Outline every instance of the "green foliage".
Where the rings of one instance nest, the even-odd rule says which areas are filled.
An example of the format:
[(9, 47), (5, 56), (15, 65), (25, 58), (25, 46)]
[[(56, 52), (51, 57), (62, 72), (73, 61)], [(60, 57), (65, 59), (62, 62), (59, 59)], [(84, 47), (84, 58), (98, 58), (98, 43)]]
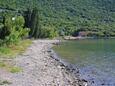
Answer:
[[(34, 23), (32, 24), (32, 28), (36, 28), (34, 27), (36, 26), (38, 26), (36, 30), (34, 29), (31, 31), (33, 34), (37, 34), (36, 37), (39, 37), (41, 32), (39, 31), (44, 28), (40, 28), (43, 27), (51, 26), (55, 27), (58, 32), (60, 32), (60, 27), (62, 32), (64, 28), (64, 34), (67, 35), (71, 35), (75, 32), (73, 31), (90, 31), (92, 35), (95, 35), (94, 32), (99, 33), (98, 35), (102, 36), (104, 34), (105, 36), (105, 30), (107, 33), (108, 31), (110, 36), (115, 36), (114, 33), (115, 25), (114, 27), (115, 21), (115, 0), (9, 0), (11, 1), (5, 0), (0, 0), (0, 6), (11, 10), (11, 12), (20, 11), (27, 11), (27, 13), (25, 20), (29, 21), (28, 22), (28, 24), (26, 21), (26, 26), (30, 27), (31, 25), (31, 20), (33, 19), (33, 21), (37, 22), (37, 19), (39, 20), (37, 25)], [(33, 13), (33, 8), (37, 7), (37, 10), (34, 9), (34, 11)], [(28, 7), (29, 9), (29, 11), (28, 12), (27, 9)], [(32, 14), (33, 15), (32, 19), (31, 18)], [(38, 18), (37, 17), (37, 16), (41, 16)], [(39, 15), (37, 14), (39, 11)], [(38, 33), (33, 33), (36, 32)], [(39, 32), (39, 36), (38, 34)], [(40, 30), (37, 30), (38, 29)], [(90, 34), (89, 35), (90, 37)]]
[(8, 55), (6, 54), (11, 53), (11, 51), (8, 47), (7, 49), (4, 45), (4, 47), (0, 47), (0, 55), (3, 55), (1, 54)]
[(40, 30), (41, 30), (40, 23), (39, 19), (40, 21), (39, 16), (38, 9), (36, 7), (32, 9), (28, 9), (28, 10), (24, 12), (25, 22), (26, 20), (25, 25), (26, 27), (30, 28), (30, 34), (29, 32), (30, 37), (39, 38), (41, 33)]
[(26, 26), (30, 28), (31, 28), (30, 33), (30, 37), (39, 38), (53, 38), (57, 36), (58, 35), (57, 30), (53, 27), (55, 26), (49, 26), (51, 27), (47, 26), (49, 25), (41, 27), (40, 19), (38, 10), (35, 6), (35, 8), (31, 9), (33, 10), (29, 9), (25, 12)]
[(27, 35), (29, 31), (30, 30), (26, 28), (22, 28), (24, 27), (24, 22), (25, 24), (24, 18), (22, 16), (10, 17), (12, 16), (8, 17), (8, 19), (6, 16), (5, 21), (5, 27), (8, 33), (9, 31), (9, 34), (7, 35), (5, 35), (5, 43), (8, 44), (17, 44), (22, 38), (23, 37)]
[(32, 12), (31, 19), (31, 27), (30, 25), (31, 29), (30, 34), (32, 37), (39, 38), (40, 32), (40, 28), (41, 30), (39, 23), (39, 18), (38, 9), (36, 8), (34, 8)]
[(12, 18), (13, 22), (13, 26), (14, 24), (17, 28), (21, 27), (24, 27), (25, 21), (23, 17), (24, 16), (17, 16)]
[(58, 36), (58, 33), (56, 29), (54, 28), (56, 27), (47, 26), (46, 27), (42, 27), (41, 32), (41, 36), (40, 34), (41, 38), (51, 38), (51, 39)]
[(19, 38), (20, 33), (14, 29), (16, 28), (14, 26), (11, 31), (10, 35), (7, 36), (5, 40), (5, 41), (7, 44), (11, 44), (18, 43), (20, 40), (20, 36)]
[(6, 15), (5, 18), (5, 22), (4, 23), (5, 29), (9, 31), (10, 33), (10, 31), (13, 26), (13, 24), (11, 16)]

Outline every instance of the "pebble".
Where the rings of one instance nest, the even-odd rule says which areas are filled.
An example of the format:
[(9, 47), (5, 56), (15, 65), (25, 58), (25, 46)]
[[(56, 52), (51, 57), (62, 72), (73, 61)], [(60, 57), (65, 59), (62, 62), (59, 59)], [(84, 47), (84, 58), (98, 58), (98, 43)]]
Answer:
[[(53, 55), (50, 55), (52, 51), (50, 50), (49, 50), (52, 45), (52, 43), (55, 43), (59, 41), (57, 40), (35, 40), (33, 43), (25, 53), (20, 56), (17, 56), (14, 60), (14, 62), (18, 62), (16, 64), (21, 67), (22, 67), (23, 71), (23, 72), (15, 74), (10, 73), (0, 72), (0, 79), (4, 79), (5, 78), (7, 80), (12, 81), (12, 84), (8, 86), (80, 86), (81, 83), (82, 85), (82, 86), (87, 86), (85, 80), (81, 80), (83, 81), (79, 83), (80, 80), (79, 77), (76, 77), (68, 71), (71, 69), (65, 67), (63, 64), (60, 64), (59, 60), (55, 59), (55, 61)], [(83, 82), (85, 82), (85, 84), (83, 85)]]

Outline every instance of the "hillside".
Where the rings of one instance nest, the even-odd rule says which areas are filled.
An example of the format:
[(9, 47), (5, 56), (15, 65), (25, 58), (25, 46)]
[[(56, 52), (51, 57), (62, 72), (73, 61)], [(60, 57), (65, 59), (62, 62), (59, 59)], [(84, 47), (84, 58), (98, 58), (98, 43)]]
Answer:
[(87, 35), (92, 36), (92, 35), (101, 36), (106, 36), (104, 35), (111, 36), (115, 36), (115, 0), (0, 0), (0, 7), (5, 8), (9, 8), (11, 9), (23, 11), (27, 9), (25, 8), (30, 8), (37, 7), (39, 10), (40, 17), (41, 23), (42, 28), (47, 27), (56, 28), (59, 32), (62, 31), (66, 34), (64, 35), (76, 35), (76, 32), (81, 31), (87, 31), (90, 33)]

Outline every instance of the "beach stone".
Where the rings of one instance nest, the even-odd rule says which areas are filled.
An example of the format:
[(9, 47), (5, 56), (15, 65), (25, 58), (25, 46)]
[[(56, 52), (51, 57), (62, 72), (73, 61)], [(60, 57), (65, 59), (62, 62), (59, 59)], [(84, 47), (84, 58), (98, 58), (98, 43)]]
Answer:
[(19, 56), (18, 56), (14, 59), (13, 59), (17, 66), (21, 67), (23, 70), (24, 71), (14, 74), (7, 72), (1, 71), (0, 69), (0, 80), (4, 79), (10, 81), (11, 81), (12, 84), (6, 86), (80, 86), (81, 83), (82, 85), (83, 86), (88, 86), (86, 85), (87, 84), (83, 85), (83, 82), (79, 82), (79, 77), (74, 77), (76, 76), (69, 71), (67, 71), (71, 69), (67, 68), (67, 70), (63, 63), (60, 64), (59, 60), (54, 59), (54, 57), (55, 55), (52, 56), (51, 47), (54, 45), (51, 43), (55, 43), (60, 42), (57, 40), (34, 40), (32, 45), (29, 47), (25, 53)]

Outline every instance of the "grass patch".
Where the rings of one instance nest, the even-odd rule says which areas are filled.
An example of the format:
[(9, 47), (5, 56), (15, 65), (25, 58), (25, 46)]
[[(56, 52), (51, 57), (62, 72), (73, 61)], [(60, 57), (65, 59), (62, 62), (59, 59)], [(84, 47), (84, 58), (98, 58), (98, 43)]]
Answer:
[(32, 42), (31, 40), (22, 40), (24, 41), (20, 41), (17, 45), (13, 45), (5, 46), (0, 47), (0, 58), (11, 58), (15, 57), (19, 54), (23, 53), (27, 48), (29, 46), (33, 43)]
[(17, 67), (8, 62), (7, 63), (7, 59), (11, 59), (11, 60), (17, 56), (18, 55), (24, 52), (27, 48), (29, 46), (33, 43), (32, 42), (31, 40), (22, 40), (24, 41), (20, 41), (17, 45), (1, 46), (0, 49), (0, 59), (4, 59), (2, 60), (4, 61), (0, 60), (0, 68), (2, 68), (9, 71), (9, 72), (13, 73), (17, 73), (22, 71), (23, 70), (19, 67)]
[(9, 71), (12, 73), (17, 73), (22, 71), (23, 70), (19, 67), (13, 67), (9, 68)]
[(6, 64), (2, 62), (0, 62), (0, 68), (6, 67)]
[(0, 85), (8, 85), (13, 84), (7, 80), (3, 80), (5, 81), (0, 81)]
[(4, 62), (0, 62), (0, 68), (2, 68), (9, 71), (9, 72), (13, 73), (17, 73), (22, 71), (22, 69), (20, 67), (14, 66), (10, 64), (8, 64)]

